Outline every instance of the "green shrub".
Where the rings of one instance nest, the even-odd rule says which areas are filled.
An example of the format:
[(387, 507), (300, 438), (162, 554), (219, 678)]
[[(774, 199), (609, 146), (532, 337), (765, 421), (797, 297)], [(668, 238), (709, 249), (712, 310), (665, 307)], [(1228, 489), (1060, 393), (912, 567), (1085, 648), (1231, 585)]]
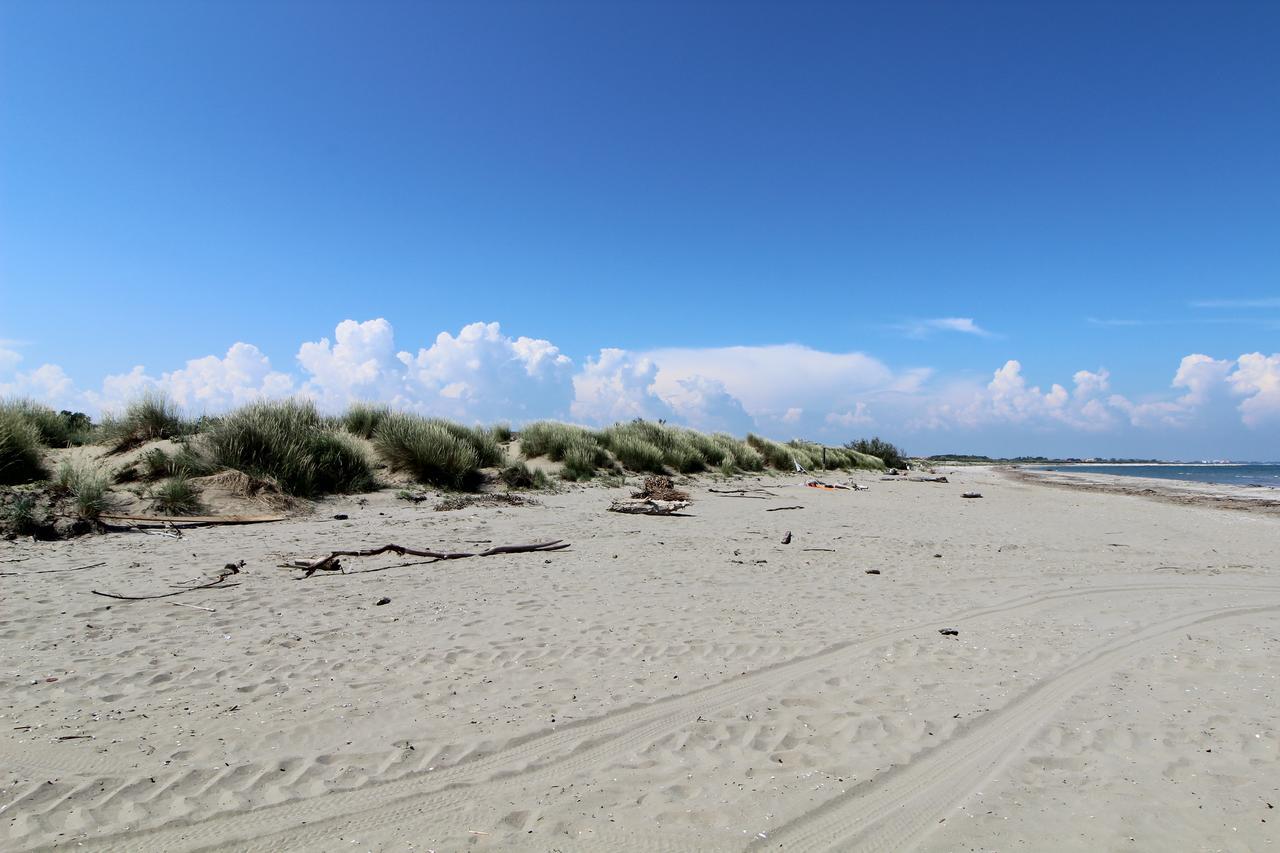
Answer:
[(349, 407), (342, 417), (342, 425), (348, 432), (365, 439), (371, 439), (376, 432), (377, 428), (390, 413), (389, 407), (382, 405), (355, 403)]
[(495, 441), (504, 444), (513, 440), (513, 431), (509, 424), (504, 423), (500, 423), (491, 427), (490, 431)]
[(84, 519), (94, 520), (111, 507), (111, 501), (108, 493), (109, 477), (99, 469), (85, 464), (74, 464), (67, 460), (60, 467), (55, 480), (55, 485), (73, 498), (77, 513)]
[(47, 474), (41, 461), (41, 442), (39, 429), (18, 411), (6, 408), (0, 408), (0, 484), (11, 485), (29, 482), (46, 478)]
[(536, 489), (541, 490), (551, 488), (551, 483), (545, 472), (537, 469), (531, 469), (521, 460), (504, 467), (498, 476), (509, 489)]
[(886, 467), (906, 469), (907, 465), (906, 460), (902, 452), (894, 445), (877, 437), (869, 439), (861, 439), (847, 443), (845, 447), (853, 451), (880, 459)]
[(105, 417), (99, 429), (103, 440), (118, 453), (148, 441), (188, 435), (195, 431), (195, 423), (182, 418), (176, 405), (165, 394), (158, 392), (148, 392), (140, 398), (129, 404), (122, 416)]
[(384, 419), (374, 436), (373, 442), (376, 452), (394, 470), (408, 473), (421, 482), (447, 488), (474, 489), (480, 481), (481, 454), (476, 450), (474, 432), (442, 420), (422, 418), (414, 415), (395, 413)]
[(232, 468), (252, 476), (273, 479), (286, 494), (309, 497), (326, 494), (368, 491), (375, 485), (370, 461), (352, 438), (332, 428), (326, 420), (321, 418), (310, 401), (287, 400), (279, 402), (260, 402), (243, 407), (224, 417), (205, 435), (202, 454), (193, 452), (186, 460), (191, 464), (209, 464), (217, 468)]
[(151, 494), (152, 505), (155, 510), (168, 515), (196, 515), (203, 510), (198, 492), (185, 475), (176, 475), (164, 481), (152, 489)]

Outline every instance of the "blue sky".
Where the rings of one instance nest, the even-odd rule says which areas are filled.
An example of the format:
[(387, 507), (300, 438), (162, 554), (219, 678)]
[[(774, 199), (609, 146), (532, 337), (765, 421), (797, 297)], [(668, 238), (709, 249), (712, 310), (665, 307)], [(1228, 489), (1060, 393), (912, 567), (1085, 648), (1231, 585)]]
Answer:
[(835, 440), (875, 431), (918, 451), (1280, 458), (1280, 27), (1277, 4), (1129, 4), (63, 3), (4, 3), (0, 17), (0, 391), (97, 411), (147, 387), (163, 387), (194, 410), (213, 410), (264, 394), (305, 393), (332, 407), (361, 396), (465, 418), (664, 416), (691, 423)]

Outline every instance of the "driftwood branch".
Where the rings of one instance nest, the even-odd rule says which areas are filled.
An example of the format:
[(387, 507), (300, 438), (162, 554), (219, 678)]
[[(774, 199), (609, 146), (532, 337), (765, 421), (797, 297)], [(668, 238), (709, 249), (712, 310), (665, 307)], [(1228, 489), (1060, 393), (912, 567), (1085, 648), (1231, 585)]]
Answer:
[(362, 550), (342, 550), (334, 551), (322, 558), (312, 561), (292, 561), (286, 566), (304, 569), (304, 579), (309, 577), (318, 571), (333, 571), (340, 570), (339, 557), (368, 557), (390, 552), (402, 556), (412, 556), (429, 558), (435, 561), (491, 556), (503, 554), (554, 551), (562, 550), (569, 547), (569, 543), (557, 539), (549, 542), (521, 545), (496, 546), (480, 552), (445, 552), (415, 549), (395, 544), (390, 544), (377, 548)]
[(136, 596), (120, 595), (91, 589), (92, 594), (119, 600), (133, 601), (169, 598), (200, 590), (218, 588), (227, 588), (239, 586), (239, 583), (226, 583), (227, 579), (241, 572), (239, 567), (233, 564), (229, 564), (220, 571), (216, 580), (196, 585), (186, 586), (174, 592), (151, 595)]
[(785, 506), (765, 509), (766, 512), (771, 512), (791, 510), (801, 510), (805, 507), (798, 505), (792, 506)]
[(228, 589), (232, 587), (239, 587), (239, 584), (227, 584), (227, 579), (234, 575), (238, 575), (244, 563), (243, 559), (238, 565), (232, 562), (222, 567), (218, 574), (218, 578), (201, 584), (185, 585), (178, 592), (156, 594), (156, 596), (118, 596), (114, 593), (100, 592), (96, 589), (91, 589), (90, 592), (103, 598), (114, 598), (120, 601), (149, 601), (153, 598), (172, 598), (176, 596), (183, 596), (198, 589)]
[(709, 487), (708, 491), (712, 493), (729, 496), (747, 497), (768, 496), (778, 496), (774, 493), (763, 488), (721, 490)]
[(674, 514), (688, 506), (689, 501), (645, 499), (632, 499), (628, 500), (616, 500), (609, 506), (609, 511), (621, 513), (666, 516)]
[(51, 569), (28, 571), (0, 572), (0, 576), (10, 576), (70, 572), (94, 568), (106, 565), (105, 561), (77, 567), (60, 569)]

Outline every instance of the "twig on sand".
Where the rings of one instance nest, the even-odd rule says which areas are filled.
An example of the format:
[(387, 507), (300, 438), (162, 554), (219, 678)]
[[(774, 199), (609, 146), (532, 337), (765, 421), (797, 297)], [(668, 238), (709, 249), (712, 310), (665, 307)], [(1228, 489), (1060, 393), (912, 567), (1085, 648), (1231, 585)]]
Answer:
[(832, 548), (803, 548), (802, 551), (821, 552), (836, 552), (836, 549)]
[(57, 573), (77, 571), (94, 568), (106, 565), (105, 561), (100, 562), (77, 567), (60, 569), (51, 569), (28, 571), (0, 572), (0, 576), (30, 575), (35, 574)]
[(798, 505), (788, 506), (769, 508), (764, 511), (771, 512), (791, 510), (801, 510), (805, 507)]
[(185, 594), (193, 591), (216, 588), (228, 588), (241, 585), (237, 583), (224, 583), (229, 578), (240, 573), (239, 567), (234, 564), (229, 564), (220, 571), (216, 580), (201, 584), (185, 587), (175, 592), (140, 596), (129, 596), (91, 590), (92, 594), (119, 600), (135, 601), (167, 598)]
[(201, 606), (192, 605), (176, 602), (167, 602), (174, 606), (179, 606), (187, 608), (200, 610), (212, 613), (217, 611), (215, 609)]
[(317, 560), (309, 561), (295, 560), (287, 561), (284, 565), (291, 568), (300, 568), (304, 570), (303, 578), (308, 578), (318, 571), (341, 571), (340, 557), (367, 557), (389, 552), (402, 556), (430, 557), (433, 561), (439, 561), (517, 553), (556, 551), (570, 547), (569, 543), (557, 539), (549, 542), (521, 545), (498, 546), (479, 552), (443, 552), (414, 549), (395, 544), (384, 545), (378, 548), (362, 550), (337, 550)]
[(755, 493), (766, 496), (778, 496), (774, 493), (763, 488), (719, 490), (712, 487), (707, 490), (712, 493), (731, 496), (748, 497), (753, 497), (757, 496), (747, 493)]

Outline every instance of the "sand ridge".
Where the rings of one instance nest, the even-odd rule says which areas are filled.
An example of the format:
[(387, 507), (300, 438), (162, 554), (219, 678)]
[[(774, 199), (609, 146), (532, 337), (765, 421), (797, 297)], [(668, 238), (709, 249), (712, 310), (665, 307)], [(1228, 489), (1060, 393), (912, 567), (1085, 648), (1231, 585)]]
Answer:
[[(806, 490), (802, 478), (764, 478), (777, 497), (754, 501), (709, 493), (710, 479), (695, 484), (686, 518), (625, 517), (603, 511), (627, 489), (573, 488), (528, 507), (478, 507), (439, 513), (383, 495), (327, 501), (313, 516), (255, 528), (206, 528), (177, 540), (126, 533), (73, 542), (9, 545), (0, 555), (27, 569), (109, 562), (86, 572), (2, 578), (6, 695), (0, 714), (0, 839), (13, 850), (83, 842), (86, 849), (531, 849), (1007, 849), (1092, 849), (1168, 839), (1167, 825), (1205, 847), (1260, 846), (1273, 837), (1264, 798), (1276, 801), (1278, 736), (1270, 719), (1280, 582), (1269, 578), (1274, 519), (1023, 484), (986, 469), (958, 469), (945, 485), (857, 478), (869, 492)], [(296, 580), (279, 558), (388, 543), (461, 549), (555, 538), (571, 541), (572, 550), (423, 565), (388, 554), (350, 567), (362, 574)], [(150, 602), (107, 602), (86, 590), (160, 588), (239, 558), (247, 561), (243, 586), (181, 597), (214, 613)], [(1145, 810), (1108, 808), (1120, 770), (1094, 775), (1080, 769), (1115, 761), (1120, 743), (1150, 803)], [(1217, 749), (1204, 753), (1192, 727), (1212, 722)], [(1149, 694), (1116, 696), (1120, 686), (1146, 680)], [(1098, 706), (1115, 715), (1066, 729)], [(1074, 786), (1047, 785), (1043, 773), (1067, 774)], [(1180, 816), (1164, 825), (1149, 819), (1152, 808)], [(1232, 793), (1247, 776), (1252, 799)], [(999, 802), (999, 818), (974, 808)]]

